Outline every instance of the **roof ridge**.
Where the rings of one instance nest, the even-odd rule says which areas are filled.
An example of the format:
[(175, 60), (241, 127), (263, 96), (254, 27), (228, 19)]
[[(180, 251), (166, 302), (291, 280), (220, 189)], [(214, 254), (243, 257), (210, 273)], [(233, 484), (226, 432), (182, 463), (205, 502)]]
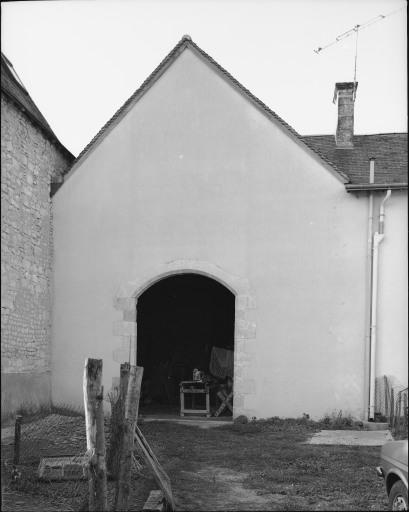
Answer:
[(125, 102), (102, 127), (97, 133), (78, 155), (71, 167), (71, 171), (76, 166), (111, 125), (128, 107), (133, 102), (135, 98), (144, 93), (146, 88), (166, 69), (169, 62), (179, 53), (189, 46), (193, 48), (213, 65), (244, 93), (252, 101), (271, 117), (278, 121), (282, 126), (311, 151), (329, 166), (345, 181), (349, 182), (348, 176), (344, 173), (322, 153), (315, 147), (307, 142), (299, 133), (272, 110), (262, 101), (254, 95), (208, 54), (195, 43), (189, 35), (184, 35), (176, 45), (166, 56), (148, 77), (144, 81), (141, 85)]

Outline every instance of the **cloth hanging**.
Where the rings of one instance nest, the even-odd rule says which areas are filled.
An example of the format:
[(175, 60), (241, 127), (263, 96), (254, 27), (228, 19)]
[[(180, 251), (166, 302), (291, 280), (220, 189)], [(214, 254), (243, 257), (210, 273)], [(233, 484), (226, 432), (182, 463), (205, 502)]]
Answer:
[(209, 368), (210, 373), (214, 376), (222, 379), (228, 377), (233, 377), (234, 361), (234, 351), (217, 347), (213, 347), (211, 353), (210, 359)]

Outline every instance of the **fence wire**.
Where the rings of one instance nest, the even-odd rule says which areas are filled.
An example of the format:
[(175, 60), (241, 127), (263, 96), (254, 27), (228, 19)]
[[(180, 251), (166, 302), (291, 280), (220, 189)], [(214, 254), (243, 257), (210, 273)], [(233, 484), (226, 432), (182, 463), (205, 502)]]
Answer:
[(375, 408), (377, 420), (388, 422), (391, 429), (396, 437), (407, 437), (408, 431), (408, 388), (401, 385), (392, 377), (385, 375), (376, 379)]
[[(2, 488), (2, 510), (7, 510), (20, 512), (33, 510), (56, 511), (73, 511), (88, 510), (89, 486), (86, 468), (82, 479), (78, 469), (86, 452), (86, 440), (85, 419), (83, 415), (71, 409), (67, 412), (60, 409), (56, 412), (43, 417), (22, 417), (19, 456), (18, 464), (14, 464), (15, 452), (15, 425), (2, 428), (1, 443)], [(65, 466), (64, 477), (57, 480), (50, 477), (50, 471), (40, 478), (39, 468), (41, 461), (62, 458), (66, 461), (69, 456), (72, 463), (71, 467)], [(144, 467), (142, 460), (135, 456), (132, 469), (132, 481), (135, 482), (142, 475)], [(114, 500), (116, 481), (108, 480), (108, 509), (112, 511)], [(105, 419), (105, 436), (107, 452), (109, 452), (110, 436), (110, 417)], [(67, 474), (71, 468), (76, 475), (71, 479), (67, 479)]]

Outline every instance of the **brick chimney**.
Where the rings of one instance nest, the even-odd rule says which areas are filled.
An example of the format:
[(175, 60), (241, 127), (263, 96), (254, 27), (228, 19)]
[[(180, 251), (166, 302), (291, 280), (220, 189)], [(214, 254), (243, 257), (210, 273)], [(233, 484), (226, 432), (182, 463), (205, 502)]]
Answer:
[(338, 119), (335, 139), (337, 148), (344, 149), (353, 148), (354, 120), (354, 105), (356, 90), (359, 83), (349, 82), (343, 82), (341, 83), (336, 83), (334, 93), (333, 104), (338, 98)]

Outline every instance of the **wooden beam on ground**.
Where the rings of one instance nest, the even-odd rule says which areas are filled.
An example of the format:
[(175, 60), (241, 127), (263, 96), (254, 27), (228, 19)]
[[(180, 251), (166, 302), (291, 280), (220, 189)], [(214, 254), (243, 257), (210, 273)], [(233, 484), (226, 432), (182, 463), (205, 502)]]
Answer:
[(144, 505), (142, 510), (146, 512), (164, 512), (166, 509), (166, 502), (163, 493), (160, 489), (151, 491), (147, 500)]
[(87, 446), (87, 455), (89, 459), (88, 469), (89, 485), (89, 511), (105, 511), (108, 509), (107, 504), (107, 487), (106, 476), (105, 453), (104, 421), (103, 410), (102, 364), (102, 360), (88, 358), (85, 362), (83, 386), (86, 430)]
[(134, 445), (134, 435), (138, 412), (141, 386), (143, 371), (142, 367), (131, 366), (129, 374), (128, 387), (125, 404), (125, 411), (124, 432), (121, 449), (119, 474), (114, 507), (114, 511), (127, 511), (130, 491), (130, 487), (132, 460)]
[(175, 510), (175, 506), (169, 477), (160, 464), (142, 433), (136, 425), (135, 430), (135, 440), (139, 449), (142, 453), (147, 464), (150, 468), (156, 482), (162, 491), (164, 495), (167, 505), (167, 510), (173, 511)]

